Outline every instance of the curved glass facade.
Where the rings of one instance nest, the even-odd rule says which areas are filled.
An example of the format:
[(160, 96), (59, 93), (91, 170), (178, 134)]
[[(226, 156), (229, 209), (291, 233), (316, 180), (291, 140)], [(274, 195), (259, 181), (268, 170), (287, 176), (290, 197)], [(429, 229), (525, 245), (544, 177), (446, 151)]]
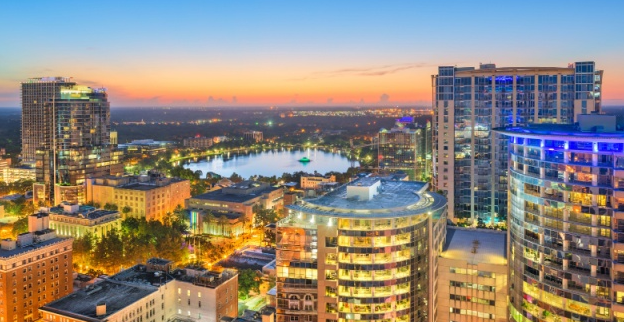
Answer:
[(499, 131), (509, 137), (509, 198), (510, 308), (512, 317), (517, 321), (620, 321), (624, 316), (624, 263), (624, 249), (619, 242), (624, 242), (624, 234), (617, 234), (624, 225), (624, 196), (620, 190), (624, 185), (624, 135), (611, 135), (591, 134), (574, 131), (558, 131), (554, 129), (539, 131), (529, 128), (510, 128)]
[[(443, 197), (427, 192), (416, 194), (409, 189), (399, 193), (412, 199), (391, 209), (383, 207), (384, 200), (379, 201), (381, 208), (376, 207), (355, 209), (330, 207), (320, 201), (313, 200), (289, 206), (289, 216), (278, 223), (277, 238), (277, 308), (278, 321), (384, 321), (389, 322), (429, 321), (431, 294), (430, 285), (432, 272), (431, 253), (441, 247), (445, 235), (446, 203)], [(382, 185), (385, 190), (380, 196), (392, 189), (395, 184), (410, 187), (410, 182), (397, 183), (387, 182)], [(340, 189), (321, 198), (340, 198)], [(375, 203), (374, 198), (364, 203)]]

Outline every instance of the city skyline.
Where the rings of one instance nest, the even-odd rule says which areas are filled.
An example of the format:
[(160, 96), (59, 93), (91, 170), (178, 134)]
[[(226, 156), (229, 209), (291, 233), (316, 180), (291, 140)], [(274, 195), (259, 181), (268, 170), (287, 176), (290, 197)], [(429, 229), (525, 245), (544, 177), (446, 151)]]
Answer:
[[(575, 23), (579, 8), (564, 1), (508, 3), (487, 3), (478, 7), (470, 4), (394, 3), (355, 2), (299, 4), (285, 2), (264, 6), (259, 3), (248, 3), (243, 7), (225, 3), (193, 4), (184, 7), (158, 3), (147, 7), (137, 4), (110, 2), (85, 15), (86, 7), (70, 2), (64, 5), (42, 4), (35, 11), (18, 2), (3, 3), (0, 14), (0, 37), (7, 45), (0, 55), (0, 107), (19, 107), (19, 83), (32, 77), (51, 76), (69, 76), (79, 83), (108, 89), (113, 107), (169, 106), (345, 106), (370, 105), (431, 106), (431, 77), (439, 65), (476, 66), (480, 63), (495, 63), (499, 66), (564, 66), (562, 62), (593, 60), (605, 71), (604, 106), (624, 105), (624, 66), (618, 64), (618, 54), (624, 47), (617, 34), (624, 26), (617, 16), (624, 4), (612, 1), (607, 5), (590, 9), (600, 25)], [(499, 13), (493, 18), (485, 18), (484, 13)], [(540, 7), (528, 16), (527, 9)], [(461, 28), (462, 21), (471, 28)]]

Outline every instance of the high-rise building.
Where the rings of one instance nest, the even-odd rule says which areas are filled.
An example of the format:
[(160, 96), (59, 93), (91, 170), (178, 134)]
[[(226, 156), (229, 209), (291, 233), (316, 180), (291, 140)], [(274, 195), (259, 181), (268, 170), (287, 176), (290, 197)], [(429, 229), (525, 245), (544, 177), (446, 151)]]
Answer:
[(49, 215), (39, 213), (28, 217), (29, 232), (21, 234), (17, 237), (17, 240), (5, 239), (0, 242), (0, 280), (2, 285), (0, 289), (2, 293), (0, 297), (0, 321), (12, 321), (23, 322), (38, 321), (41, 317), (38, 308), (43, 305), (69, 294), (73, 291), (72, 238), (57, 238), (55, 231), (49, 228)]
[(602, 71), (596, 70), (594, 62), (578, 62), (564, 67), (497, 67), (493, 64), (482, 64), (479, 69), (467, 67), (439, 66), (437, 75), (432, 76), (434, 123), (434, 185), (436, 189), (444, 191), (449, 201), (449, 218), (454, 219), (471, 218), (491, 222), (503, 221), (507, 214), (507, 140), (492, 132), (493, 128), (507, 126), (521, 126), (533, 123), (570, 124), (576, 121), (575, 115), (600, 111), (601, 99)]
[(386, 170), (402, 171), (408, 174), (410, 180), (416, 180), (429, 181), (431, 176), (432, 158), (432, 150), (431, 123), (429, 122), (424, 126), (411, 123), (404, 123), (399, 120), (393, 128), (389, 130), (382, 128), (378, 134), (378, 153), (379, 167)]
[(509, 143), (509, 239), (510, 313), (515, 321), (541, 320), (550, 321), (624, 321), (624, 246), (624, 200), (624, 122), (616, 122), (616, 117), (608, 115), (577, 115), (578, 125), (533, 125), (526, 127), (509, 127), (498, 129), (498, 133), (505, 136)]
[(277, 223), (277, 260), (276, 264), (277, 286), (277, 322), (298, 321), (325, 322), (336, 321), (385, 321), (394, 322), (429, 321), (435, 318), (436, 261), (444, 241), (446, 230), (446, 201), (443, 196), (426, 191), (428, 184), (421, 182), (395, 181), (377, 177), (358, 179), (319, 198), (303, 200), (288, 206), (289, 215)]
[[(76, 84), (70, 78), (60, 77), (30, 78), (21, 85), (22, 109), (22, 162), (34, 166), (37, 170), (36, 179), (39, 185), (35, 187), (34, 202), (42, 201), (57, 204), (63, 201), (84, 202), (84, 194), (81, 190), (88, 176), (124, 172), (118, 160), (119, 156), (110, 143), (110, 107), (105, 89), (98, 89)], [(61, 198), (73, 198), (73, 200), (60, 200)], [(70, 186), (77, 187), (57, 189)], [(72, 190), (67, 194), (65, 190)]]

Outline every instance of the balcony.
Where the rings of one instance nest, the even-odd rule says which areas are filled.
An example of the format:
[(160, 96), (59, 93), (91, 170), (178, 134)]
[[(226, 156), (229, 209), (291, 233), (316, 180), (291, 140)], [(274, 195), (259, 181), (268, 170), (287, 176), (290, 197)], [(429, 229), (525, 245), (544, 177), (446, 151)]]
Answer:
[(591, 225), (592, 221), (592, 219), (591, 215), (579, 213), (576, 213), (572, 212), (569, 217), (567, 221), (571, 221), (584, 224)]

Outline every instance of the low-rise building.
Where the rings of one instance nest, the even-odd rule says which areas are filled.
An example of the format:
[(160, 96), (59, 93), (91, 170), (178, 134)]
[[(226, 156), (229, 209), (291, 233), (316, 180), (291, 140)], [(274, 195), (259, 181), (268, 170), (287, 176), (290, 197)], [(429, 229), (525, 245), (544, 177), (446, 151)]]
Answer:
[(508, 294), (507, 275), (506, 232), (481, 229), (468, 229), (448, 226), (447, 229), (446, 242), (438, 260), (437, 295), (437, 321), (443, 322), (458, 321), (508, 321)]
[(105, 236), (114, 229), (120, 230), (122, 221), (121, 214), (117, 211), (112, 211), (100, 209), (91, 206), (63, 203), (58, 206), (50, 208), (48, 211), (50, 218), (50, 228), (55, 229), (58, 235), (63, 236), (70, 236), (76, 238), (82, 237), (88, 233), (98, 239)]
[(259, 142), (263, 141), (263, 132), (259, 131), (246, 131), (245, 133), (244, 131), (244, 136), (245, 140), (247, 140), (255, 142)]
[(0, 321), (15, 321), (20, 322), (37, 320), (41, 317), (39, 307), (69, 294), (73, 291), (72, 260), (72, 245), (73, 239), (57, 237), (55, 231), (49, 228), (49, 218), (47, 214), (38, 213), (28, 217), (29, 232), (20, 234), (16, 240), (6, 239), (0, 241), (0, 282), (3, 286), (0, 289), (3, 293), (0, 297)]
[(207, 148), (212, 146), (213, 144), (213, 140), (212, 138), (202, 137), (188, 137), (190, 138), (185, 138), (183, 141), (183, 145), (184, 147), (197, 148)]
[(163, 259), (151, 258), (145, 265), (139, 264), (86, 288), (41, 307), (44, 322), (86, 322), (167, 321), (199, 321), (216, 322), (226, 316), (234, 318), (238, 315), (237, 293), (238, 289), (238, 274), (232, 270), (213, 272), (197, 267), (188, 267), (181, 269), (174, 269), (172, 262)]
[[(213, 233), (218, 227), (209, 228), (210, 226), (226, 224), (224, 219), (220, 223), (218, 220), (223, 216), (237, 222), (246, 222), (248, 226), (254, 222), (254, 207), (261, 207), (264, 209), (281, 209), (283, 206), (283, 189), (279, 188), (273, 187), (266, 183), (253, 181), (243, 181), (220, 189), (211, 191), (201, 195), (195, 196), (186, 200), (186, 208), (199, 214), (201, 209), (209, 213), (214, 219), (203, 221), (199, 227), (208, 233)], [(204, 217), (198, 215), (198, 221)]]
[[(87, 181), (87, 202), (97, 203), (101, 205), (110, 204), (116, 204), (124, 216), (143, 218), (147, 220), (157, 220), (162, 221), (167, 213), (171, 213), (179, 206), (184, 206), (185, 199), (190, 198), (190, 181), (185, 179), (173, 178), (167, 178), (156, 172), (151, 172), (146, 175), (117, 177), (111, 176), (92, 178)], [(130, 210), (126, 215), (123, 211), (124, 207), (129, 207)]]
[(301, 189), (319, 189), (322, 183), (336, 182), (336, 175), (323, 175), (315, 172), (314, 174), (305, 174), (301, 175), (300, 180), (300, 185)]
[(134, 140), (130, 143), (118, 144), (118, 148), (121, 150), (131, 154), (136, 153), (147, 154), (154, 155), (166, 151), (170, 147), (174, 145), (174, 142), (168, 141), (156, 141), (152, 139), (143, 139), (141, 140)]

